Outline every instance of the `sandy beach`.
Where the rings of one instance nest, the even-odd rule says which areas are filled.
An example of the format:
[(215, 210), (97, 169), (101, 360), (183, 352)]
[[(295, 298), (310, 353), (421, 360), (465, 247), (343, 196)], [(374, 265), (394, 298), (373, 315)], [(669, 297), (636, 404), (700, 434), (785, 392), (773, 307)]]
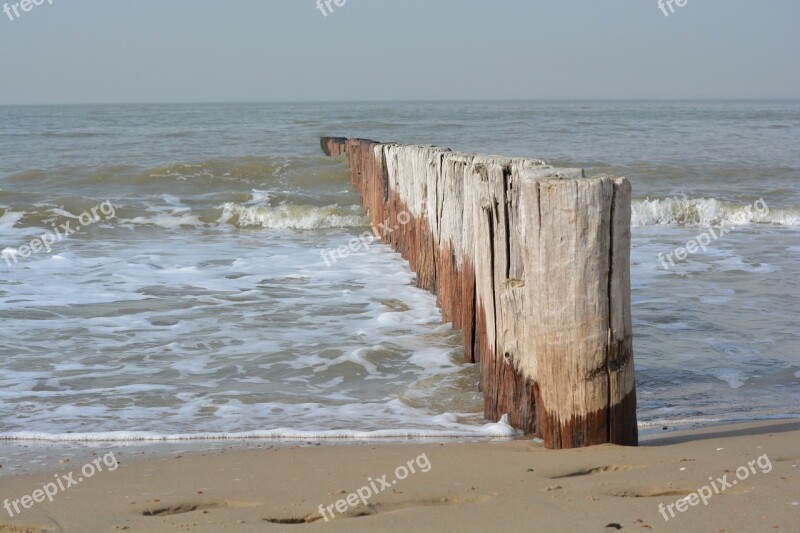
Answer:
[[(20, 513), (11, 519), (6, 509), (0, 522), (2, 533), (53, 531), (76, 532), (129, 531), (137, 532), (296, 531), (708, 531), (715, 532), (766, 531), (800, 532), (800, 421), (783, 420), (670, 432), (645, 438), (638, 449), (608, 445), (552, 452), (529, 440), (486, 443), (330, 444), (295, 447), (271, 447), (267, 442), (259, 449), (227, 449), (210, 452), (136, 456), (125, 451), (98, 451), (94, 465), (86, 470), (72, 460), (66, 470), (0, 476), (0, 500), (19, 501)], [(33, 491), (54, 480), (64, 482), (52, 500), (21, 508), (38, 495)], [(92, 472), (91, 478), (83, 480), (81, 473)]]

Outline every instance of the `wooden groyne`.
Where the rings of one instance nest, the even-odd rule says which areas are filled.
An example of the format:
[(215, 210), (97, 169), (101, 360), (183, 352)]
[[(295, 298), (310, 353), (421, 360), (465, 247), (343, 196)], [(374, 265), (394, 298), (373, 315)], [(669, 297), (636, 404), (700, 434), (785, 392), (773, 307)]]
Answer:
[(403, 255), (417, 275), (418, 285), (435, 293), (444, 318), (463, 331), (466, 361), (480, 364), (480, 388), (484, 394), (484, 416), (497, 422), (505, 413), (513, 426), (543, 439), (548, 448), (570, 448), (606, 443), (636, 445), (638, 441), (630, 300), (630, 183), (624, 178), (601, 176), (586, 179), (581, 169), (556, 169), (538, 160), (465, 154), (430, 146), (404, 145), (338, 137), (321, 138), (322, 151), (331, 156), (345, 154), (352, 171), (352, 178), (377, 234)]

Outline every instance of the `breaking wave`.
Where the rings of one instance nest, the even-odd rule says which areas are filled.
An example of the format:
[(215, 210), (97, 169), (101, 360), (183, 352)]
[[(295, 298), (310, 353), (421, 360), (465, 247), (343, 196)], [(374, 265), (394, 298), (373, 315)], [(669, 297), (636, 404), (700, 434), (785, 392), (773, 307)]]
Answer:
[(800, 226), (800, 208), (770, 208), (765, 201), (759, 200), (749, 205), (737, 204), (721, 201), (714, 198), (679, 198), (649, 199), (632, 201), (632, 226), (674, 225), (714, 225), (724, 223), (730, 225), (757, 224), (769, 224), (787, 226)]
[(275, 206), (248, 206), (229, 202), (221, 206), (222, 214), (218, 222), (222, 224), (230, 224), (240, 228), (257, 227), (272, 229), (291, 229), (302, 230), (349, 227), (359, 227), (367, 224), (367, 219), (354, 207), (345, 208), (335, 205), (324, 206), (320, 207), (314, 206), (283, 204)]

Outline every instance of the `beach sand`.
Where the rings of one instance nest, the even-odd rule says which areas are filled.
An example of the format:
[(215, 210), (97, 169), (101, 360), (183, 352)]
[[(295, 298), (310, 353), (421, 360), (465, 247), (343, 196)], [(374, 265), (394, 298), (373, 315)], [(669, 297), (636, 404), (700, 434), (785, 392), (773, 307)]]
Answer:
[[(223, 450), (138, 456), (115, 450), (118, 468), (101, 472), (54, 496), (54, 502), (36, 503), (13, 518), (0, 508), (0, 533), (31, 531), (97, 532), (404, 531), (508, 531), (577, 532), (610, 531), (799, 532), (800, 524), (800, 420), (783, 420), (712, 427), (650, 436), (637, 449), (607, 445), (575, 450), (550, 451), (529, 440), (468, 443), (427, 443), (284, 446)], [(0, 501), (14, 500), (71, 471), (79, 478), (82, 465), (72, 462), (62, 470), (0, 476)], [(706, 504), (694, 497), (676, 507), (677, 501), (707, 485)], [(327, 522), (319, 513), (320, 505), (326, 506)], [(721, 491), (723, 475), (730, 486)], [(367, 505), (356, 494), (360, 488)]]

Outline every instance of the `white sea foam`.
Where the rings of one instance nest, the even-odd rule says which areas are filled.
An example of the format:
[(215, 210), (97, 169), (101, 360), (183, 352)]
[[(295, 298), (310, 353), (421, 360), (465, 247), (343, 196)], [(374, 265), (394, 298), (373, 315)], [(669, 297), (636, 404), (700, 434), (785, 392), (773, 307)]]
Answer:
[(0, 232), (7, 232), (12, 229), (13, 229), (16, 224), (24, 217), (24, 213), (20, 212), (15, 212), (8, 210), (3, 213), (0, 217)]
[(768, 212), (755, 208), (751, 205), (742, 205), (719, 201), (714, 198), (690, 198), (676, 198), (633, 200), (632, 205), (632, 226), (670, 225), (714, 225), (724, 223), (730, 225), (741, 225), (753, 223), (792, 226), (800, 226), (800, 209), (791, 208), (783, 209), (770, 207)]
[(747, 378), (744, 373), (731, 369), (727, 369), (723, 368), (712, 372), (713, 376), (727, 383), (733, 389), (738, 389), (745, 385)]
[(251, 204), (268, 204), (270, 200), (271, 200), (273, 196), (271, 192), (253, 189), (252, 194)]
[(304, 230), (333, 228), (356, 227), (366, 225), (366, 220), (364, 216), (350, 208), (343, 208), (333, 205), (323, 207), (283, 204), (274, 207), (241, 205), (236, 203), (228, 202), (219, 207), (222, 211), (218, 223), (223, 224), (229, 224), (241, 227), (260, 227), (270, 229), (295, 229)]
[[(13, 317), (4, 323), (7, 337), (0, 380), (0, 398), (9, 409), (0, 414), (1, 438), (90, 439), (345, 438), (464, 437), (506, 435), (508, 427), (483, 424), (474, 391), (449, 388), (440, 402), (435, 385), (476, 370), (453, 361), (449, 355), (460, 342), (441, 321), (434, 296), (412, 285), (414, 275), (400, 257), (384, 246), (371, 247), (340, 268), (325, 269), (317, 253), (285, 236), (256, 243), (246, 232), (218, 232), (212, 228), (199, 228), (207, 238), (185, 241), (178, 249), (166, 240), (129, 240), (127, 228), (119, 241), (106, 241), (102, 255), (85, 256), (72, 249), (14, 272), (15, 283), (6, 284), (0, 302)], [(313, 236), (320, 244), (338, 246), (350, 238), (349, 232)], [(34, 352), (45, 372), (19, 373)], [(58, 291), (36, 280), (56, 278), (64, 282)], [(436, 417), (454, 405), (464, 415)], [(406, 394), (409, 390), (420, 391), (423, 402)], [(379, 320), (391, 308), (394, 320)], [(311, 236), (296, 235), (305, 243)], [(174, 235), (165, 227), (162, 235)]]
[(64, 209), (58, 208), (50, 208), (51, 212), (56, 215), (61, 216), (66, 218), (77, 219), (80, 217)]
[(166, 434), (151, 432), (123, 431), (88, 433), (70, 433), (56, 434), (33, 432), (22, 432), (0, 433), (0, 440), (13, 441), (80, 442), (147, 442), (217, 440), (271, 439), (280, 440), (383, 440), (404, 438), (505, 438), (517, 436), (521, 433), (508, 424), (506, 415), (498, 423), (489, 423), (479, 426), (471, 426), (449, 421), (449, 416), (443, 415), (437, 418), (449, 429), (392, 429), (368, 431), (348, 430), (307, 431), (284, 428), (226, 433), (190, 433)]
[(175, 195), (167, 194), (160, 195), (166, 204), (175, 207), (184, 207), (179, 197)]
[(168, 213), (164, 212), (155, 214), (148, 216), (141, 216), (130, 219), (122, 219), (118, 222), (123, 225), (128, 224), (145, 225), (156, 226), (169, 229), (176, 229), (185, 226), (201, 227), (205, 225), (198, 216), (192, 214), (191, 210), (187, 208), (180, 208)]

